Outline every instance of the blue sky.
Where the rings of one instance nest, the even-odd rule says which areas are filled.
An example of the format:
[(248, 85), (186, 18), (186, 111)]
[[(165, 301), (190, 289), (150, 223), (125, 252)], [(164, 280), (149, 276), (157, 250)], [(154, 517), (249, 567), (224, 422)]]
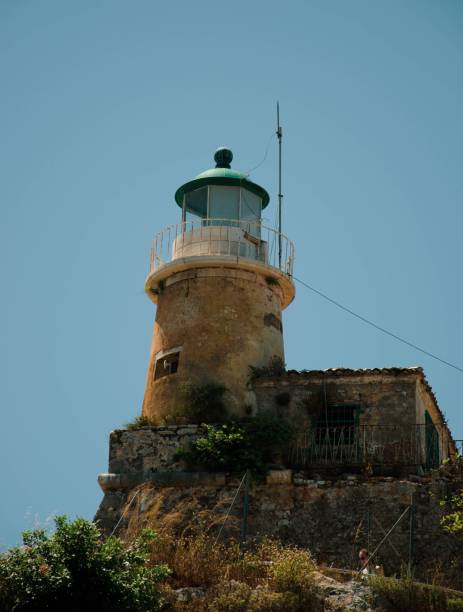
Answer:
[[(450, 361), (463, 365), (461, 244), (462, 212), (463, 3), (456, 1), (387, 1), (199, 2), (0, 0), (0, 109), (1, 303), (1, 464), (0, 547), (17, 542), (21, 530), (56, 513), (92, 517), (102, 496), (95, 477), (107, 469), (108, 433), (140, 413), (155, 309), (143, 292), (152, 234), (180, 218), (172, 196), (179, 185), (212, 165), (212, 153), (221, 144), (234, 149), (234, 167), (245, 171), (260, 162), (275, 126), (275, 101), (280, 100), (284, 132), (284, 230), (296, 245), (296, 275), (356, 311)], [(463, 438), (462, 375), (371, 329), (299, 286), (295, 302), (284, 312), (286, 360), (290, 368), (367, 367), (422, 365), (457, 438)], [(266, 216), (273, 225), (276, 197), (276, 148), (273, 143), (266, 160), (251, 176), (272, 194)]]

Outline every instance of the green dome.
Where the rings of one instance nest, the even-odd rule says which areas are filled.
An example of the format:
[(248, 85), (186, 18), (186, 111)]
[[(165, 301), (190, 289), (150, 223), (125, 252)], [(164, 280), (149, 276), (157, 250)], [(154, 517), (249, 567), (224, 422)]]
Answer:
[(262, 198), (262, 209), (268, 205), (270, 198), (267, 191), (257, 184), (249, 180), (245, 174), (237, 171), (230, 168), (230, 163), (233, 158), (232, 152), (228, 149), (222, 147), (216, 150), (214, 158), (217, 163), (216, 167), (205, 171), (196, 176), (194, 179), (182, 185), (175, 193), (175, 201), (182, 208), (184, 195), (201, 187), (212, 185), (241, 186)]

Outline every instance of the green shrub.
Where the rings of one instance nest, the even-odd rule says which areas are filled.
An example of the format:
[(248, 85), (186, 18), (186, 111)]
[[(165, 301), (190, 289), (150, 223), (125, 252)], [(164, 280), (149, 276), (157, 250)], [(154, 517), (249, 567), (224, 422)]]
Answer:
[(277, 550), (274, 556), (274, 561), (270, 569), (270, 584), (273, 590), (282, 593), (293, 593), (295, 604), (294, 610), (314, 611), (323, 609), (322, 600), (315, 583), (313, 576), (316, 566), (309, 552), (295, 548), (290, 547)]
[(441, 507), (447, 508), (449, 510), (441, 519), (441, 525), (448, 533), (456, 534), (463, 531), (463, 489), (460, 492), (440, 502)]
[(287, 420), (269, 415), (260, 415), (229, 422), (221, 425), (205, 425), (205, 434), (196, 440), (188, 451), (182, 453), (184, 459), (191, 464), (199, 465), (212, 470), (221, 470), (236, 473), (243, 473), (247, 468), (260, 475), (265, 472), (269, 463), (274, 462), (275, 458), (288, 445), (293, 434), (293, 428)]
[(280, 593), (269, 590), (265, 588), (258, 588), (253, 591), (249, 601), (248, 612), (296, 612), (301, 609), (299, 605), (298, 598), (294, 593), (288, 592)]
[[(401, 578), (387, 578), (383, 576), (371, 576), (369, 582), (376, 596), (381, 607), (386, 612), (447, 612), (450, 610), (459, 610), (455, 606), (448, 601), (445, 591), (431, 584), (428, 588), (413, 581), (413, 576), (408, 572), (404, 572)], [(459, 600), (452, 600), (458, 603)]]
[(51, 536), (41, 529), (23, 533), (24, 546), (14, 548), (0, 556), (0, 611), (6, 612), (11, 610), (33, 612), (44, 610), (73, 612), (79, 610), (95, 610), (117, 612), (141, 612), (159, 610), (161, 606), (158, 586), (168, 575), (169, 571), (166, 566), (160, 565), (148, 569), (146, 562), (150, 543), (155, 536), (151, 530), (145, 530), (128, 549), (119, 538), (111, 537), (103, 541), (98, 529), (92, 522), (79, 518), (69, 523), (64, 515), (55, 519), (56, 529)]
[(211, 612), (245, 612), (249, 610), (249, 603), (252, 591), (251, 587), (246, 584), (232, 580), (230, 581), (221, 581), (214, 590), (216, 594), (209, 605), (207, 609)]
[(306, 551), (295, 548), (286, 548), (278, 551), (275, 557), (274, 562), (271, 568), (271, 576), (274, 589), (280, 592), (289, 591), (297, 593), (301, 591), (307, 586), (308, 580), (311, 580), (311, 576), (316, 568), (316, 566), (309, 553)]

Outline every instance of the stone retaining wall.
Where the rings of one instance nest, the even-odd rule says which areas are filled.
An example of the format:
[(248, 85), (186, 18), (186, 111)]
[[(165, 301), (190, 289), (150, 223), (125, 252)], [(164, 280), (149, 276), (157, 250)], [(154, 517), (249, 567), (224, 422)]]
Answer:
[[(439, 502), (456, 487), (455, 481), (438, 475), (432, 478), (411, 477), (407, 479), (384, 477), (366, 478), (348, 474), (334, 480), (311, 480), (302, 473), (292, 474), (292, 480), (284, 470), (284, 478), (275, 478), (271, 472), (266, 483), (254, 482), (250, 488), (248, 526), (248, 538), (269, 537), (309, 549), (320, 562), (335, 566), (354, 569), (358, 567), (358, 553), (360, 548), (374, 549), (403, 513), (402, 519), (380, 550), (376, 561), (383, 565), (388, 574), (400, 571), (402, 565), (408, 563), (410, 556), (419, 576), (426, 579), (441, 564), (441, 571), (456, 585), (455, 579), (463, 589), (463, 537), (447, 534), (439, 524), (443, 511)], [(120, 535), (136, 533), (140, 528), (173, 529), (176, 533), (207, 532), (215, 536), (223, 522), (238, 489), (239, 479), (221, 476), (221, 483), (190, 473), (178, 474), (178, 483), (146, 482), (129, 490), (108, 490), (95, 518), (106, 532), (110, 532), (119, 519), (123, 517), (117, 531)], [(221, 537), (239, 539), (243, 513), (243, 489), (231, 510)]]
[(182, 462), (176, 459), (175, 454), (181, 448), (186, 448), (200, 435), (200, 428), (196, 425), (187, 425), (183, 426), (145, 427), (135, 430), (116, 430), (110, 433), (109, 454), (109, 473), (128, 475), (152, 471), (175, 472), (184, 470)]

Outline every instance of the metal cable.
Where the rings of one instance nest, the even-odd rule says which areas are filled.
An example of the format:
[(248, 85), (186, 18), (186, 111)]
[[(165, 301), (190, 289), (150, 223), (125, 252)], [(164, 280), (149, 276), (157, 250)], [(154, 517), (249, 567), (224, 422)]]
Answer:
[(121, 516), (119, 520), (116, 524), (110, 535), (110, 537), (112, 537), (120, 523), (128, 511), (134, 500), (136, 496), (137, 496), (141, 489), (138, 489), (132, 498)]
[(272, 141), (276, 134), (272, 132), (272, 135), (269, 140), (266, 147), (264, 156), (260, 162), (260, 163), (255, 166), (244, 173), (247, 176), (249, 176), (251, 172), (252, 172), (261, 166), (265, 161), (268, 155), (268, 154)]
[(223, 524), (222, 524), (218, 534), (214, 543), (214, 547), (216, 545), (218, 541), (224, 526), (226, 522), (240, 490), (246, 477), (247, 473), (248, 472), (245, 472), (239, 486), (237, 490), (230, 506), (225, 517)]
[(293, 279), (308, 289), (312, 291), (331, 303), (365, 323), (373, 327), (379, 331), (428, 356), (462, 373), (463, 373), (463, 368), (443, 359), (413, 343), (384, 328), (370, 320), (348, 308), (312, 286), (311, 286), (302, 280), (292, 276)]
[(367, 559), (358, 572), (359, 576), (368, 564), (374, 557), (379, 549), (389, 536), (397, 525), (411, 508), (411, 506), (407, 506), (407, 507), (394, 524), (389, 530), (377, 546), (371, 555), (369, 555)]

